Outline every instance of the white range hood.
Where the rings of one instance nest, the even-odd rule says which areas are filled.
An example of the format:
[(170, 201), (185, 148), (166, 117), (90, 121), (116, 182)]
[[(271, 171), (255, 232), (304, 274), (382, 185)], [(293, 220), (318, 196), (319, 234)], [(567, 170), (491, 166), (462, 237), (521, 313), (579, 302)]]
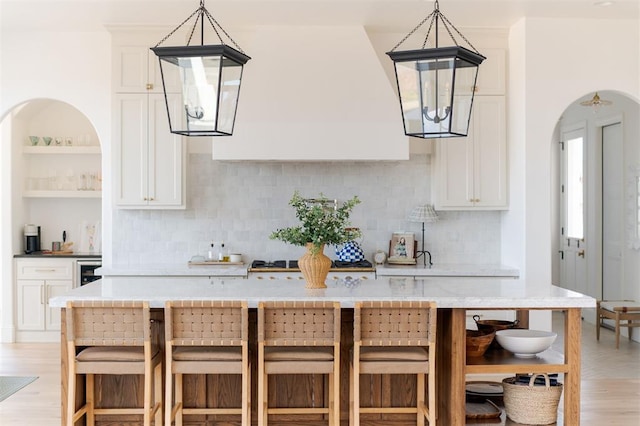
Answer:
[(405, 160), (409, 158), (409, 137), (404, 135), (398, 99), (366, 32), (362, 26), (297, 27), (260, 27), (252, 35), (252, 41), (241, 46), (252, 59), (244, 68), (239, 104), (233, 136), (213, 138), (213, 160)]

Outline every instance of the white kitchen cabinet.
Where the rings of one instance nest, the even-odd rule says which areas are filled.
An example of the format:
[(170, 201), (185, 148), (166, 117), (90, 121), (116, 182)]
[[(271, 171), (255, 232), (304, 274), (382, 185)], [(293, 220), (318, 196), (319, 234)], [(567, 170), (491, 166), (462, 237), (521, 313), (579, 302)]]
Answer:
[[(150, 45), (137, 45), (125, 44), (123, 45), (115, 45), (113, 50), (114, 72), (114, 91), (117, 93), (163, 93), (163, 87), (161, 74), (158, 57), (150, 49)], [(179, 74), (176, 70), (166, 70), (166, 72), (170, 72), (174, 71), (174, 73), (165, 75), (165, 81), (170, 92), (179, 93), (181, 89)]]
[(475, 96), (469, 136), (463, 138), (448, 138), (437, 141), (435, 160), (435, 178), (433, 179), (434, 201), (436, 210), (500, 210), (508, 208), (507, 191), (507, 152), (505, 110), (505, 96)]
[[(164, 96), (159, 94), (116, 94), (115, 98), (114, 135), (114, 183), (116, 204), (122, 208), (147, 208), (176, 209), (185, 208), (185, 170), (186, 150), (182, 136), (170, 133)], [(180, 108), (180, 95), (168, 95), (172, 108)]]
[(59, 308), (53, 308), (49, 306), (49, 299), (64, 294), (73, 288), (74, 259), (67, 258), (63, 259), (17, 259), (16, 264), (16, 290), (17, 298), (16, 325), (18, 341), (54, 341), (58, 339), (61, 321)]

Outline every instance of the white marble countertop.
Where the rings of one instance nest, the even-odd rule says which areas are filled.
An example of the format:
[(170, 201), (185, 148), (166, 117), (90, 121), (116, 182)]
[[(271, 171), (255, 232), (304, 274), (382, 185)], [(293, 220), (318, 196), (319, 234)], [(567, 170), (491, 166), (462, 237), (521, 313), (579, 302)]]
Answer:
[(416, 279), (408, 277), (386, 277), (375, 280), (353, 281), (338, 280), (330, 283), (328, 288), (319, 290), (305, 289), (304, 282), (283, 280), (234, 279), (195, 277), (112, 277), (99, 280), (72, 290), (68, 293), (50, 299), (50, 307), (64, 307), (68, 300), (148, 300), (151, 307), (162, 308), (166, 300), (177, 299), (202, 300), (246, 300), (250, 307), (256, 307), (259, 301), (276, 300), (308, 301), (319, 300), (339, 301), (346, 308), (353, 307), (356, 301), (375, 300), (431, 300), (436, 302), (439, 308), (487, 309), (496, 308), (516, 309), (523, 308), (594, 308), (596, 302), (594, 298), (554, 286), (526, 282), (522, 279), (504, 278), (471, 278), (431, 277)]
[(482, 265), (470, 264), (435, 264), (429, 267), (418, 261), (417, 265), (394, 265), (386, 263), (383, 265), (376, 265), (376, 272), (377, 276), (414, 276), (418, 277), (439, 276), (445, 277), (450, 276), (489, 277), (518, 277), (520, 273), (518, 269), (504, 265), (494, 264), (486, 264)]
[(103, 266), (95, 271), (96, 274), (104, 277), (127, 276), (133, 277), (148, 276), (160, 276), (191, 277), (195, 276), (208, 277), (246, 277), (248, 273), (248, 265), (244, 264), (238, 265), (190, 265), (187, 262), (178, 264), (145, 264), (127, 265)]

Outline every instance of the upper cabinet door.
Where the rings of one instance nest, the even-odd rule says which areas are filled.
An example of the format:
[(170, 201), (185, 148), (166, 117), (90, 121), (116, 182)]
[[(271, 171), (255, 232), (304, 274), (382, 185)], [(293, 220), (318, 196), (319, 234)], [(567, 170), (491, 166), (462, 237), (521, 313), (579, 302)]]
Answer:
[[(156, 93), (163, 93), (163, 88), (162, 77), (157, 56), (150, 50), (149, 46), (141, 45), (118, 45), (113, 48), (114, 68), (114, 90), (118, 93), (139, 93), (143, 92)], [(180, 93), (181, 87), (179, 73), (172, 69), (169, 74), (165, 75), (165, 80), (169, 92), (174, 93)]]
[(475, 98), (469, 136), (465, 138), (451, 138), (438, 141), (435, 159), (435, 171), (433, 180), (435, 207), (442, 210), (500, 210), (508, 208), (507, 195), (507, 165), (505, 125), (505, 100), (503, 96), (479, 96)]

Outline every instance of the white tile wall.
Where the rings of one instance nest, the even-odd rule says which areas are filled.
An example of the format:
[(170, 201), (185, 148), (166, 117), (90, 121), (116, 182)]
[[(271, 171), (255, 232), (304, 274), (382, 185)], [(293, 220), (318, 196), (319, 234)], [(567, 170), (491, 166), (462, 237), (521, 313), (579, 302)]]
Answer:
[[(294, 213), (288, 202), (296, 188), (303, 196), (314, 197), (321, 193), (330, 198), (344, 200), (356, 195), (363, 201), (352, 211), (352, 224), (363, 230), (362, 245), (369, 260), (377, 249), (387, 250), (391, 233), (395, 231), (414, 232), (417, 239), (421, 240), (421, 224), (408, 222), (406, 218), (415, 204), (430, 203), (431, 156), (424, 154), (414, 154), (409, 161), (393, 162), (309, 162), (301, 163), (279, 162), (226, 162), (212, 161), (210, 155), (192, 154), (188, 157), (187, 210), (115, 210), (113, 226), (113, 265), (125, 265), (143, 263), (182, 263), (197, 254), (206, 255), (210, 243), (223, 241), (234, 252), (241, 252), (245, 261), (256, 260), (299, 259), (302, 249), (269, 238), (269, 234), (276, 229), (297, 224)], [(500, 263), (500, 212), (439, 212), (440, 221), (425, 225), (425, 247), (431, 252), (434, 263)], [(334, 248), (328, 247), (324, 253), (335, 259)]]

